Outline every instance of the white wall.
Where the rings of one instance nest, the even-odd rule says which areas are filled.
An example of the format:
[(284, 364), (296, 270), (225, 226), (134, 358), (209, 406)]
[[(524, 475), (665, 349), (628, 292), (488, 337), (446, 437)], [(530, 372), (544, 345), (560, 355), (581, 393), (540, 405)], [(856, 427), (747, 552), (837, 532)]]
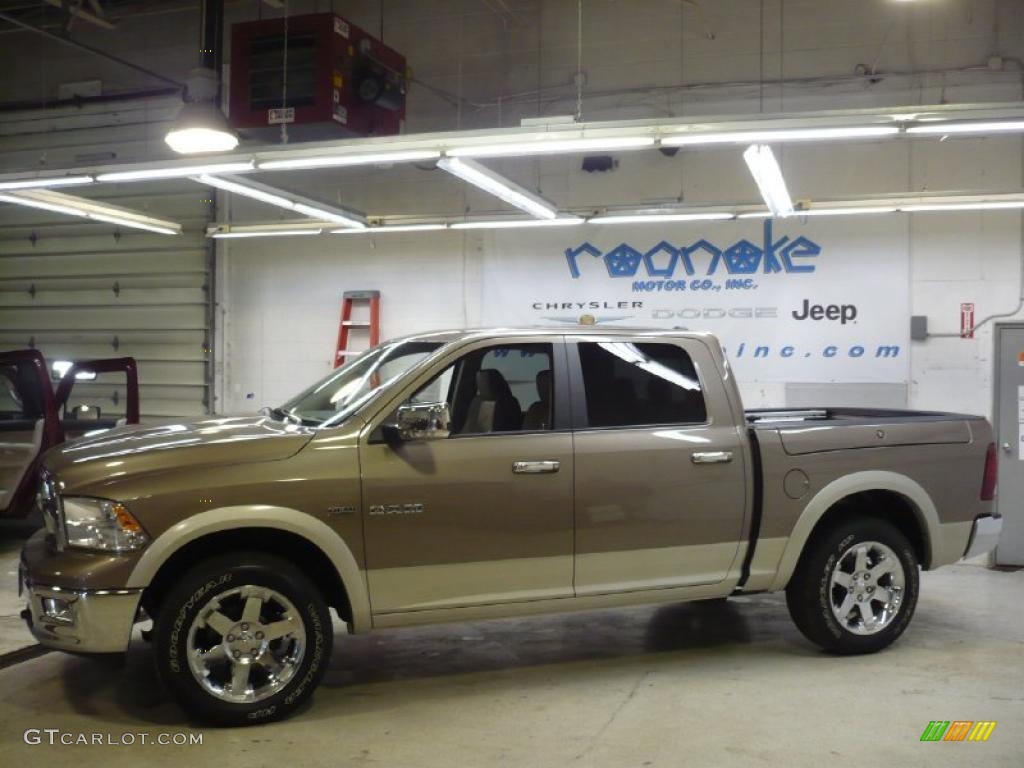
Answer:
[[(449, 232), (384, 235), (348, 235), (221, 242), (224, 300), (223, 410), (234, 411), (283, 400), (300, 385), (328, 372), (342, 290), (379, 289), (384, 294), (383, 329), (384, 337), (437, 328), (479, 325), (486, 234)], [(978, 319), (1015, 308), (1019, 294), (1022, 233), (1020, 212), (897, 214), (907, 235), (893, 241), (892, 248), (909, 250), (910, 272), (906, 286), (912, 314), (927, 315), (932, 333), (957, 332), (960, 302), (974, 301)], [(1021, 139), (1001, 138), (786, 149), (783, 165), (793, 196), (815, 198), (897, 191), (1021, 189)], [(667, 159), (656, 152), (625, 155), (617, 172), (587, 175), (572, 161), (547, 161), (539, 178), (544, 192), (561, 203), (575, 206), (660, 200), (681, 189), (686, 200), (748, 202), (757, 197), (736, 150), (710, 150)], [(990, 413), (992, 325), (986, 325), (973, 340), (936, 338), (910, 345), (909, 407)], [(388, 205), (422, 213), (453, 210), (451, 182), (433, 172), (404, 169), (392, 183), (380, 171), (368, 188), (351, 194), (369, 204), (366, 210), (384, 212)], [(778, 382), (741, 382), (750, 406), (780, 405), (785, 403), (785, 385)], [(537, 160), (504, 164), (504, 170), (524, 181), (536, 176)], [(735, 223), (708, 223), (700, 232), (726, 242)], [(233, 220), (249, 221), (256, 211), (234, 205)], [(849, 225), (817, 220), (818, 231), (827, 233)], [(490, 201), (469, 195), (471, 205), (494, 208)], [(589, 237), (585, 227), (572, 235), (581, 242)], [(790, 222), (785, 231), (800, 232), (800, 222)], [(561, 259), (558, 252), (536, 257)]]
[[(330, 236), (232, 244), (222, 258), (224, 281), (223, 411), (249, 411), (255, 406), (283, 401), (303, 385), (329, 372), (341, 296), (343, 290), (380, 289), (383, 296), (383, 337), (434, 329), (479, 326), (485, 234), (449, 232), (377, 236)], [(908, 286), (913, 314), (926, 314), (933, 332), (958, 331), (960, 301), (975, 301), (979, 318), (1013, 308), (1017, 304), (1020, 251), (1020, 213), (981, 213), (916, 215), (909, 221), (912, 278)], [(992, 326), (987, 325), (971, 340), (938, 338), (910, 346), (909, 407), (990, 413)], [(784, 404), (786, 388), (780, 382), (741, 382), (749, 407)], [(707, 226), (707, 237), (726, 239), (728, 223)], [(561, 259), (561, 253), (549, 253), (537, 257)], [(587, 239), (586, 231), (578, 230), (579, 241)]]

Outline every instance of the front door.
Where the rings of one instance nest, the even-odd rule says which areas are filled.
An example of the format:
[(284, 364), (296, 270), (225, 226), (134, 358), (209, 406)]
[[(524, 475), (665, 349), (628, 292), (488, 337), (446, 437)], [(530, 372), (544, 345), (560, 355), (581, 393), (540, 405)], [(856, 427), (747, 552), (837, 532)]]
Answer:
[(581, 382), (584, 398), (574, 397), (576, 561), (575, 591), (578, 596), (625, 591), (720, 583), (738, 563), (745, 512), (750, 501), (744, 443), (722, 383), (725, 372), (716, 369), (711, 352), (702, 341), (654, 336), (636, 338), (580, 336), (568, 350), (575, 382)]
[(997, 507), (1003, 518), (1003, 528), (996, 551), (996, 562), (1001, 565), (1024, 565), (1024, 326), (998, 325), (996, 335), (998, 360), (995, 425), (999, 450), (999, 481)]
[(569, 429), (563, 343), (536, 343), (528, 338), (466, 346), (414, 382), (399, 401), (447, 402), (452, 416), (452, 432), (448, 438), (389, 446), (372, 426), (361, 447), (366, 554), (371, 603), (374, 614), (382, 614), (572, 596), (572, 435)]

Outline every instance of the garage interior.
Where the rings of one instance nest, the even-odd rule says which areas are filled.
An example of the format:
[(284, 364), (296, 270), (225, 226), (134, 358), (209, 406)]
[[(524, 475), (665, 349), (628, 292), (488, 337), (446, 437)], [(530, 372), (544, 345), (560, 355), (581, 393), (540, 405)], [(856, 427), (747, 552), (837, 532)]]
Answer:
[[(7, 760), (161, 765), (188, 757), (325, 764), (818, 765), (827, 758), (919, 765), (1021, 765), (1024, 755), (1024, 619), (1010, 609), (1024, 588), (1024, 4), (1017, 0), (606, 0), (0, 0), (0, 335), (0, 350), (36, 350), (45, 362), (69, 438), (125, 421), (156, 425), (248, 414), (279, 405), (378, 341), (427, 331), (484, 327), (618, 325), (706, 331), (720, 335), (746, 408), (872, 407), (982, 415), (995, 429), (1003, 532), (994, 552), (923, 574), (915, 620), (901, 641), (878, 655), (843, 657), (819, 652), (790, 624), (782, 594), (739, 594), (729, 599), (400, 629), (349, 637), (339, 620), (330, 667), (312, 703), (291, 719), (250, 729), (212, 729), (191, 722), (163, 691), (138, 630), (126, 657), (99, 660), (50, 652), (37, 644), (20, 617), (18, 554), (40, 517), (4, 513), (0, 605), (0, 735)], [(202, 747), (33, 746), (23, 734), (41, 727), (88, 733), (204, 732)], [(35, 491), (19, 484), (48, 437), (41, 422), (3, 437), (4, 504)], [(922, 744), (922, 731), (934, 720), (997, 721), (985, 744)], [(91, 373), (73, 362), (133, 358)], [(203, 139), (226, 142), (213, 151), (196, 151)], [(719, 277), (734, 289), (709, 297)], [(25, 404), (0, 404), (16, 420)]]

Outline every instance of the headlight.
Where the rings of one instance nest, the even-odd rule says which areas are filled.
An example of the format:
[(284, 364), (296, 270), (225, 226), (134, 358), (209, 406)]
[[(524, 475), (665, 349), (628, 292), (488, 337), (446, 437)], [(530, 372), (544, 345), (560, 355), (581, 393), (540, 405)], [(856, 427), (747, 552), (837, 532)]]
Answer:
[(119, 552), (135, 550), (145, 545), (149, 538), (139, 523), (121, 502), (85, 497), (63, 497), (62, 504), (64, 537), (68, 546)]

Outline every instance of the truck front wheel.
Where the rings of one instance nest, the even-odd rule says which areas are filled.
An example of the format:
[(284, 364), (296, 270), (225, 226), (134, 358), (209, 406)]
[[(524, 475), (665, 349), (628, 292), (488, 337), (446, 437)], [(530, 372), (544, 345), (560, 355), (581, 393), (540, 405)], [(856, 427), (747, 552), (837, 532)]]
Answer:
[(787, 603), (792, 620), (808, 639), (829, 651), (842, 654), (871, 653), (887, 647), (903, 633), (912, 618), (919, 592), (918, 560), (910, 543), (900, 531), (884, 520), (865, 518), (842, 523), (826, 530), (809, 541), (786, 590)]
[(162, 602), (154, 630), (156, 662), (160, 676), (172, 696), (197, 720), (218, 725), (254, 724), (286, 717), (310, 696), (325, 672), (332, 646), (332, 625), (328, 607), (316, 586), (292, 562), (260, 552), (238, 552), (206, 560), (184, 574)]

